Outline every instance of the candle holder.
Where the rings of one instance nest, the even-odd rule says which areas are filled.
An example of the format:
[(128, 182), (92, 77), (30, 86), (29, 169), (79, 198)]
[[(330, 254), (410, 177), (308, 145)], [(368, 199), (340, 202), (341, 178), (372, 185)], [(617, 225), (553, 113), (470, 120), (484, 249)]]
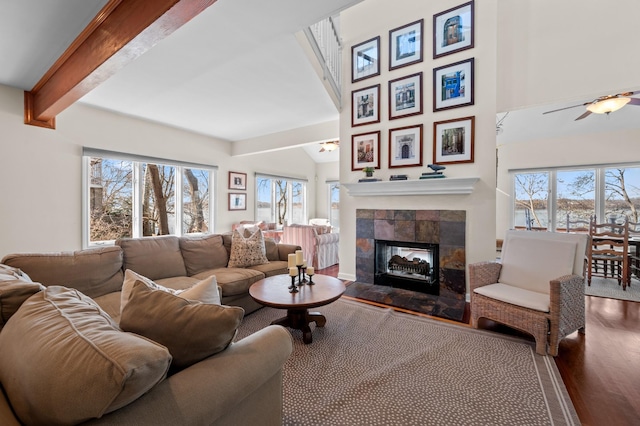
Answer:
[(290, 293), (296, 293), (299, 291), (297, 287), (295, 282), (296, 278), (295, 276), (291, 276), (291, 286), (288, 287)]
[(309, 276), (309, 280), (308, 285), (315, 285), (315, 284), (312, 280), (313, 275), (316, 275), (313, 273), (308, 274)]
[(304, 266), (300, 269), (302, 269), (302, 279), (301, 283), (304, 284), (304, 283), (308, 283), (308, 281), (305, 276), (305, 275), (307, 268), (308, 267)]
[(307, 281), (305, 280), (304, 279), (304, 273), (303, 264), (299, 264), (301, 265), (296, 265), (298, 269), (298, 285), (301, 286)]

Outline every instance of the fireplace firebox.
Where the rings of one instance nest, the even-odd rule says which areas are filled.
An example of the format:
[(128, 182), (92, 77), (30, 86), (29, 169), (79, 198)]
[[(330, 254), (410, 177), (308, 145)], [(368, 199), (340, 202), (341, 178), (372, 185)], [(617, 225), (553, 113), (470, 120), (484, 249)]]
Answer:
[(375, 267), (374, 284), (389, 286), (439, 296), (439, 256), (437, 244), (380, 240), (375, 240)]

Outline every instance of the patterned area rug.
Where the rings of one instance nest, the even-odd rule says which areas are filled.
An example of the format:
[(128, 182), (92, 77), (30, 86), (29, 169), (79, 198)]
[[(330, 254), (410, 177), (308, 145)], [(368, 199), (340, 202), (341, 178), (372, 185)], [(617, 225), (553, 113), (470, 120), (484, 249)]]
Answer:
[(621, 285), (618, 285), (617, 280), (613, 279), (607, 279), (593, 276), (591, 286), (588, 287), (585, 280), (585, 294), (591, 296), (605, 297), (608, 298), (640, 302), (640, 281), (634, 278), (631, 279), (631, 285), (626, 288), (626, 290), (623, 290)]
[[(284, 366), (284, 425), (295, 425), (576, 425), (580, 423), (552, 358), (537, 356), (531, 343), (515, 338), (376, 307), (353, 301), (341, 299), (331, 304), (317, 309), (327, 317), (326, 327), (313, 329), (313, 342), (308, 345), (302, 344), (300, 331), (292, 330), (295, 351)], [(264, 308), (247, 316), (239, 330), (238, 339), (257, 331), (283, 315), (283, 310)]]

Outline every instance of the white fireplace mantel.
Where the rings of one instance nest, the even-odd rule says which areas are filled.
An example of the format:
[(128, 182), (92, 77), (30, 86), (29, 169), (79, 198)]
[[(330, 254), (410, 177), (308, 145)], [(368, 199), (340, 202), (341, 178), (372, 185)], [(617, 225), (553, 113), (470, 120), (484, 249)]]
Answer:
[(480, 179), (477, 177), (455, 178), (448, 178), (444, 178), (413, 180), (385, 181), (372, 182), (342, 183), (341, 185), (347, 188), (350, 196), (395, 196), (418, 195), (464, 195), (472, 193), (474, 185)]

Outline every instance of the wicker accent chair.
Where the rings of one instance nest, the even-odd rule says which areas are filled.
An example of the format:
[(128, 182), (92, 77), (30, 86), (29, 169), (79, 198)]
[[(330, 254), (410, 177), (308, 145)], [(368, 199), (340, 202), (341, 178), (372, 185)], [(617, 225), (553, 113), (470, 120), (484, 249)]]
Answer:
[(557, 357), (560, 340), (577, 330), (584, 333), (585, 321), (584, 283), (585, 269), (585, 255), (589, 238), (588, 234), (580, 234), (509, 230), (506, 234), (503, 245), (501, 261), (483, 262), (469, 265), (471, 300), (471, 325), (477, 329), (480, 317), (489, 319), (531, 334), (536, 340), (536, 354), (543, 355), (548, 354)]

